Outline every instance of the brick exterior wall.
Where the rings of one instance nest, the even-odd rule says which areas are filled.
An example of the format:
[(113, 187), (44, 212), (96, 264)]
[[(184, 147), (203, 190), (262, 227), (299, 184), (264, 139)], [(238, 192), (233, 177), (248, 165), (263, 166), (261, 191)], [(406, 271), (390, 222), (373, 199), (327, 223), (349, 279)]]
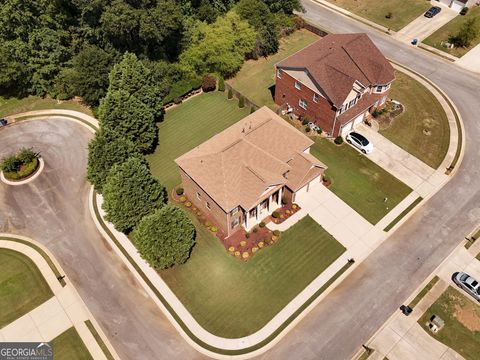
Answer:
[[(200, 187), (180, 168), (179, 168), (185, 195), (198, 209), (208, 215), (212, 216), (216, 223), (215, 225), (222, 229), (226, 234), (230, 234), (234, 231), (240, 228), (243, 221), (242, 211), (239, 211), (233, 216), (226, 212)], [(230, 223), (236, 218), (240, 218), (240, 222), (234, 230), (230, 229)], [(207, 208), (206, 203), (209, 202), (210, 209)], [(197, 198), (197, 193), (200, 194), (200, 199)]]
[[(287, 103), (294, 108), (294, 113), (299, 116), (302, 115), (318, 125), (322, 130), (329, 133), (331, 132), (336, 112), (335, 110), (328, 100), (319, 95), (318, 103), (313, 102), (314, 91), (302, 84), (301, 90), (295, 89), (295, 84), (296, 80), (291, 76), (283, 71), (281, 79), (276, 76), (275, 95), (275, 103), (280, 106), (285, 106)], [(300, 107), (299, 104), (300, 99), (306, 100), (308, 105), (306, 110)]]

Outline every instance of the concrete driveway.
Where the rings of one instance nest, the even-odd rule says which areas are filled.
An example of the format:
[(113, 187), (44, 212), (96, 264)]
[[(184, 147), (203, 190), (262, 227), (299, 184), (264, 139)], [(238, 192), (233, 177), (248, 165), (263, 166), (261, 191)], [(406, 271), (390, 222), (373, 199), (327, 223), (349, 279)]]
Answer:
[(79, 124), (56, 117), (48, 120), (22, 122), (0, 129), (0, 155), (4, 156), (22, 147), (31, 147), (42, 154), (46, 165), (43, 171), (33, 182), (19, 186), (10, 186), (0, 182), (0, 232), (24, 235), (45, 244), (58, 260), (86, 304), (95, 317), (121, 358), (126, 359), (193, 359), (204, 358), (187, 344), (137, 282), (135, 278), (98, 232), (91, 218), (88, 206), (88, 195), (90, 187), (86, 180), (87, 145), (93, 134)]
[[(454, 63), (458, 65), (463, 67), (464, 68), (477, 73), (480, 73), (480, 44), (479, 44), (472, 49)], [(479, 99), (480, 101), (480, 97), (479, 95)]]
[(412, 40), (416, 38), (420, 42), (436, 31), (438, 29), (450, 21), (458, 15), (458, 13), (450, 8), (436, 1), (431, 1), (432, 6), (438, 6), (442, 9), (441, 12), (432, 18), (427, 18), (423, 14), (407, 25), (402, 29), (392, 36), (395, 38), (403, 42), (410, 44)]

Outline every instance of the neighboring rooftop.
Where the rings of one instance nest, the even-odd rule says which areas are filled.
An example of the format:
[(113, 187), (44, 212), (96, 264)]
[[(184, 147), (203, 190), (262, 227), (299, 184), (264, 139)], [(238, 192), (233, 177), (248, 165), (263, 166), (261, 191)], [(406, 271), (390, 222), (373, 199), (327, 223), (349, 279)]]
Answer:
[(275, 113), (267, 107), (263, 107), (175, 160), (178, 165), (213, 199), (227, 212), (240, 205), (245, 209), (250, 209), (269, 188), (281, 185), (286, 185), (294, 191), (320, 173), (326, 166), (312, 156), (303, 152), (313, 144), (313, 141), (286, 122)]
[(282, 68), (296, 70), (306, 69), (312, 78), (337, 108), (341, 107), (351, 90), (356, 80), (365, 86), (384, 85), (394, 80), (394, 70), (392, 66), (366, 34), (361, 34), (330, 34), (282, 61), (276, 66)]

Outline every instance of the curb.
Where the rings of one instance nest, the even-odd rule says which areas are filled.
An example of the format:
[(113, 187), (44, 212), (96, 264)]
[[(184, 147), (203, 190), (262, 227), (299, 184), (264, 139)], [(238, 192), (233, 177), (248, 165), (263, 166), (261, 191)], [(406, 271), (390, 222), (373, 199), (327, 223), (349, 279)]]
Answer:
[[(70, 289), (83, 306), (88, 316), (88, 320), (92, 323), (94, 328), (112, 356), (116, 359), (120, 359), (114, 348), (85, 303), (78, 293), (59, 263), (50, 251), (42, 244), (28, 237), (6, 233), (0, 233), (0, 240), (10, 242), (23, 244), (23, 246), (27, 246), (40, 255), (46, 262), (50, 261), (62, 276), (62, 280), (65, 282), (65, 286), (70, 285)], [(48, 269), (56, 276), (54, 271), (49, 265)], [(29, 255), (21, 251), (21, 253), (31, 259)], [(57, 296), (56, 292), (52, 288), (52, 293)], [(46, 277), (40, 269), (39, 270), (44, 278)], [(97, 343), (98, 347), (101, 349), (100, 343)], [(37, 250), (40, 249), (44, 254), (41, 253)], [(34, 265), (38, 268), (37, 264)], [(63, 286), (59, 286), (63, 289)], [(76, 328), (76, 325), (72, 326)]]
[(5, 178), (3, 171), (0, 172), (0, 180), (4, 183), (8, 185), (14, 186), (18, 186), (26, 184), (32, 181), (38, 177), (42, 172), (44, 168), (44, 161), (42, 157), (38, 158), (39, 163), (38, 167), (33, 175), (28, 177), (27, 179), (18, 181), (12, 181)]

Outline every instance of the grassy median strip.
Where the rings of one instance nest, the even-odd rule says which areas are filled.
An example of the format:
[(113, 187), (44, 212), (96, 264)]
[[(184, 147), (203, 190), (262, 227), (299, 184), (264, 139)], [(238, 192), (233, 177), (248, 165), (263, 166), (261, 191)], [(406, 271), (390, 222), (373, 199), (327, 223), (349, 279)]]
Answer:
[(114, 360), (114, 358), (103, 340), (95, 328), (90, 320), (86, 320), (88, 321), (85, 321), (85, 324), (88, 328), (94, 337), (96, 341), (102, 350), (104, 354), (108, 360)]
[(40, 110), (53, 109), (61, 109), (78, 111), (88, 115), (92, 115), (91, 111), (88, 107), (83, 105), (78, 102), (69, 100), (70, 101), (60, 101), (50, 98), (43, 98), (35, 96), (29, 96), (24, 98), (6, 97), (0, 97), (0, 118), (18, 113)]
[[(38, 252), (45, 260), (57, 278), (63, 276), (53, 262), (49, 256), (43, 249), (29, 241), (21, 239), (10, 237), (0, 237), (0, 240), (5, 240), (24, 244), (25, 245), (29, 246)], [(66, 283), (64, 279), (59, 280), (59, 281), (63, 288), (65, 285), (66, 287)]]
[(417, 295), (409, 304), (408, 306), (413, 309), (425, 296), (433, 287), (439, 280), (439, 276), (434, 276), (430, 281)]
[(404, 217), (414, 208), (424, 199), (421, 197), (419, 197), (403, 211), (388, 225), (382, 230), (386, 232), (387, 232), (391, 230), (400, 220)]

